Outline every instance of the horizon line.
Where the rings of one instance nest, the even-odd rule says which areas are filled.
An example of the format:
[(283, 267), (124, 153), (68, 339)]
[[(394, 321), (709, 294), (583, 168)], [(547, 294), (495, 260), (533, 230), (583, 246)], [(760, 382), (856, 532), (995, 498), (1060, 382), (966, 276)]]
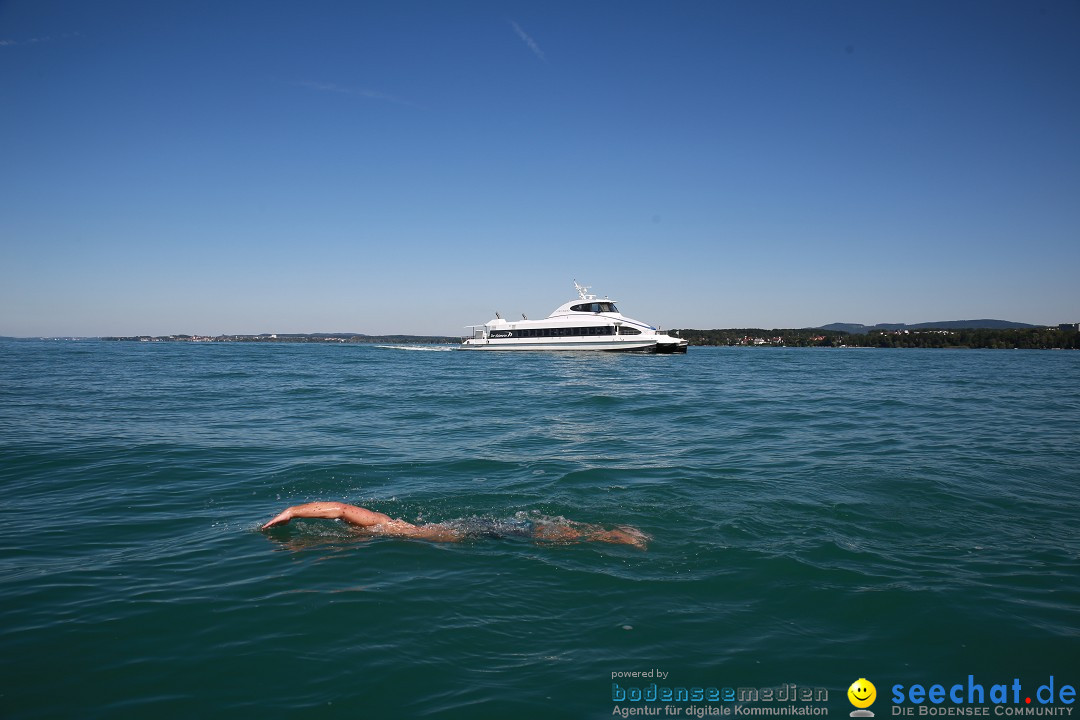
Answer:
[[(70, 334), (48, 335), (0, 335), (0, 339), (9, 340), (87, 340), (111, 338), (135, 338), (198, 337), (213, 338), (236, 337), (252, 338), (285, 336), (302, 337), (322, 336), (339, 338), (356, 337), (393, 337), (438, 338), (463, 337), (463, 333), (420, 333), (398, 332), (379, 333), (361, 332), (318, 332), (272, 332), (250, 333), (222, 332), (212, 334), (198, 333), (170, 333), (100, 334), (82, 335)], [(945, 324), (968, 322), (1000, 322), (1026, 326), (998, 328), (956, 327), (951, 329), (1015, 330), (1030, 329), (1059, 329), (1064, 325), (1080, 325), (1080, 323), (1054, 323), (1044, 324), (987, 319), (910, 323), (878, 323), (874, 325), (838, 322), (821, 325), (794, 327), (771, 327), (747, 325), (709, 328), (671, 327), (669, 331), (693, 330), (706, 332), (736, 330), (806, 331), (817, 330), (828, 332), (844, 332), (848, 334), (859, 334), (843, 330), (829, 329), (827, 325), (842, 325), (857, 326), (868, 330), (883, 329), (894, 329), (890, 326), (899, 326), (916, 329), (932, 329), (936, 323)]]

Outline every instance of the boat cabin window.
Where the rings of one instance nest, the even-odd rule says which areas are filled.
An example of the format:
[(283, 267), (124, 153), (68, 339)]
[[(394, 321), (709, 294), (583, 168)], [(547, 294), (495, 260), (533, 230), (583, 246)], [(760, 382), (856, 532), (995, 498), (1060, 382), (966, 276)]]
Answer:
[(582, 312), (599, 313), (604, 312), (617, 313), (618, 311), (615, 305), (609, 302), (595, 302), (591, 303), (586, 303), (575, 305), (571, 307), (572, 311)]
[[(525, 328), (514, 331), (505, 337), (531, 338), (570, 337), (593, 336), (610, 336), (614, 334), (614, 326), (608, 325), (604, 326), (574, 327), (536, 328)], [(625, 326), (622, 334), (627, 334)]]

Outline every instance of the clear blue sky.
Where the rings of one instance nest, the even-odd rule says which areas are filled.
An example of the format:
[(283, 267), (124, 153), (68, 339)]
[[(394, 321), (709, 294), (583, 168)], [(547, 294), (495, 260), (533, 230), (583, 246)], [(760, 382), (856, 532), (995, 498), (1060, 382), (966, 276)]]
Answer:
[(574, 278), (621, 302), (624, 313), (666, 327), (801, 327), (836, 322), (915, 322), (989, 317), (1035, 323), (1080, 322), (1080, 4), (1074, 0), (1023, 2), (744, 1), (740, 2), (152, 2), (0, 0), (0, 335), (199, 334), (318, 331), (451, 334), (494, 315), (540, 317), (571, 297)]

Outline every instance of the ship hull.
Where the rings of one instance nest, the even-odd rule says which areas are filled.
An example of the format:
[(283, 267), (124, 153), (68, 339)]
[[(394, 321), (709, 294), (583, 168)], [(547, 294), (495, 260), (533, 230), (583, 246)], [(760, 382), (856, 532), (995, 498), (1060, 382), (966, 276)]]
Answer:
[(615, 352), (630, 352), (664, 354), (686, 353), (688, 344), (684, 341), (670, 342), (659, 342), (654, 339), (638, 339), (622, 341), (592, 341), (585, 339), (580, 341), (570, 340), (555, 342), (520, 340), (486, 339), (467, 339), (458, 348), (464, 350), (491, 351), (562, 351), (580, 352), (584, 351)]

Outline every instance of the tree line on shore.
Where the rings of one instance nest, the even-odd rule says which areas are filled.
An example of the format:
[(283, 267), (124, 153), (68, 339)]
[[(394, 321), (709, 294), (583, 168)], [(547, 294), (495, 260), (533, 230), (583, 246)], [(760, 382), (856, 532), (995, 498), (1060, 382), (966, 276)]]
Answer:
[(707, 330), (683, 329), (676, 331), (679, 336), (698, 346), (743, 346), (829, 347), (924, 348), (1019, 349), (1080, 349), (1080, 331), (1051, 328), (999, 329), (968, 329), (873, 330), (865, 334), (856, 334), (816, 329), (776, 329), (744, 328)]

